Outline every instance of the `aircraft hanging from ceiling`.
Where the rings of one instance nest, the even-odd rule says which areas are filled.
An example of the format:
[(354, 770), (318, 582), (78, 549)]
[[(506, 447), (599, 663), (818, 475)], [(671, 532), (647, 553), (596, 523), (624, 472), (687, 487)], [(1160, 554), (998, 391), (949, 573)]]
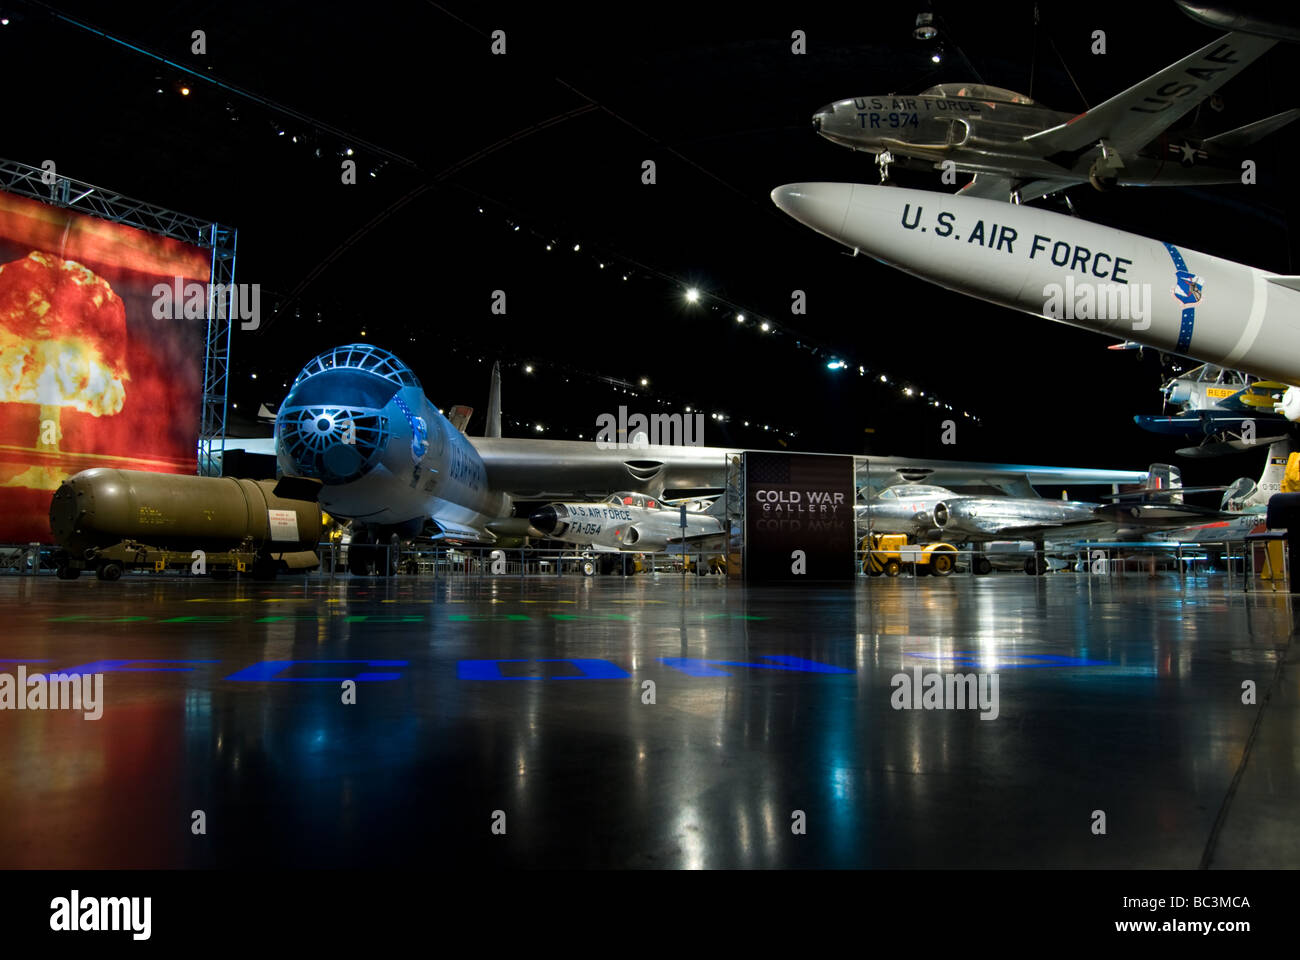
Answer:
[(1283, 438), (1292, 430), (1286, 418), (1273, 411), (1288, 385), (1275, 381), (1260, 380), (1247, 374), (1212, 364), (1203, 364), (1170, 379), (1161, 387), (1165, 406), (1176, 407), (1174, 414), (1136, 415), (1133, 420), (1143, 429), (1161, 435), (1200, 440), (1200, 445), (1178, 449), (1180, 456), (1209, 457), (1252, 450)]
[(1289, 385), (1276, 409), (1289, 420), (1300, 421), (1300, 346), (1295, 335), (1296, 316), (1300, 316), (1300, 276), (1280, 275), (1175, 245), (1038, 208), (891, 186), (842, 183), (800, 183), (778, 187), (771, 192), (774, 204), (804, 225), (880, 262), (952, 290), (1036, 316), (1151, 346), (1163, 351), (1243, 371)]
[(833, 102), (814, 113), (813, 126), (820, 135), (840, 145), (876, 155), (882, 182), (887, 182), (890, 164), (904, 162), (926, 166), (976, 176), (958, 192), (965, 196), (1024, 202), (1088, 181), (1099, 191), (1121, 186), (1240, 184), (1244, 148), (1300, 117), (1300, 109), (1291, 109), (1209, 138), (1169, 135), (1169, 128), (1277, 43), (1277, 39), (1236, 32), (1227, 34), (1097, 106), (1077, 115), (1048, 109), (1022, 94), (985, 84), (949, 83), (932, 87), (915, 96), (867, 96)]

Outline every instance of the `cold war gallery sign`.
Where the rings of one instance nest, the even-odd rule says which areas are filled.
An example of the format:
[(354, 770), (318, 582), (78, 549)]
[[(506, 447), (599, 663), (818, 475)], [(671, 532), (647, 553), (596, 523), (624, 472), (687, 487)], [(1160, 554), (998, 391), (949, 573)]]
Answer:
[(746, 452), (743, 456), (745, 487), (745, 531), (743, 568), (746, 580), (776, 582), (847, 580), (854, 578), (855, 504), (854, 462), (852, 457), (758, 452)]

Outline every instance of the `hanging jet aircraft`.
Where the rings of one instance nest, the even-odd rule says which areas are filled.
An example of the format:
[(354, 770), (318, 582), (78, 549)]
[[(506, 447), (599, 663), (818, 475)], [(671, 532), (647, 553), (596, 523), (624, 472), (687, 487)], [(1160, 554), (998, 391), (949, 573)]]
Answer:
[[(725, 499), (719, 496), (705, 511), (693, 511), (669, 506), (657, 498), (630, 491), (614, 493), (600, 503), (580, 502), (557, 502), (548, 504), (533, 512), (529, 519), (532, 526), (550, 539), (589, 546), (596, 551), (621, 551), (656, 552), (687, 545), (702, 547), (707, 544), (720, 549), (724, 531)], [(684, 515), (686, 522), (684, 531), (681, 522)]]
[[(312, 360), (294, 381), (276, 416), (274, 444), (283, 475), (320, 481), (319, 502), (332, 516), (353, 521), (348, 568), (355, 573), (368, 573), (381, 553), (376, 547), (416, 536), (491, 545), (503, 538), (529, 535), (529, 518), (514, 516), (514, 500), (596, 499), (621, 488), (661, 496), (665, 489), (724, 489), (729, 465), (739, 458), (741, 450), (712, 447), (649, 445), (627, 450), (603, 449), (593, 442), (500, 437), (499, 390), (495, 389), (486, 438), (468, 438), (430, 403), (412, 370), (394, 355), (370, 344), (352, 344), (328, 350)], [(927, 479), (952, 486), (972, 485), (1022, 489), (1031, 483), (1118, 484), (1137, 482), (1143, 475), (1135, 472), (952, 462), (883, 457), (870, 459), (871, 483)]]
[(1277, 409), (1290, 420), (1300, 420), (1300, 344), (1294, 327), (1300, 312), (1300, 276), (1281, 275), (1035, 207), (888, 186), (841, 183), (801, 183), (777, 187), (771, 194), (776, 205), (796, 220), (862, 254), (949, 289), (1021, 311), (1289, 384)]
[(1136, 415), (1133, 420), (1144, 430), (1163, 435), (1201, 440), (1200, 446), (1178, 449), (1180, 456), (1207, 457), (1256, 449), (1258, 445), (1273, 442), (1288, 433), (1288, 422), (1274, 408), (1287, 384), (1263, 380), (1213, 364), (1203, 364), (1167, 381), (1161, 388), (1165, 404), (1178, 408), (1174, 415)]
[(1022, 94), (985, 84), (948, 83), (932, 87), (915, 96), (871, 96), (833, 102), (813, 114), (813, 126), (819, 134), (836, 143), (876, 155), (884, 183), (891, 163), (904, 161), (977, 175), (960, 191), (961, 195), (1003, 200), (1028, 201), (1087, 181), (1100, 191), (1117, 186), (1192, 185), (1240, 183), (1242, 149), (1300, 117), (1300, 109), (1292, 109), (1213, 137), (1169, 136), (1166, 131), (1221, 86), (1270, 49), (1278, 40), (1231, 32), (1101, 104), (1077, 115), (1048, 109)]

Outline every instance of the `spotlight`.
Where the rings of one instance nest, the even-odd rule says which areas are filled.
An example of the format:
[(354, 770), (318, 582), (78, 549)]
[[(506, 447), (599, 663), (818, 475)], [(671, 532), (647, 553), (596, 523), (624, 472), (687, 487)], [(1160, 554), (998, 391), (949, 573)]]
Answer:
[(688, 302), (692, 304), (698, 302), (700, 294), (697, 288), (692, 287), (687, 290), (685, 295)]
[(533, 367), (530, 365), (525, 365), (524, 370), (525, 374), (531, 374), (533, 371)]
[(648, 378), (640, 378), (640, 385), (643, 387), (648, 386)]
[(181, 96), (189, 96), (191, 91), (188, 86), (183, 85), (179, 87), (179, 92)]
[(580, 244), (575, 243), (574, 247), (573, 248), (574, 252), (579, 252), (580, 250)]
[(353, 148), (347, 147), (344, 152), (346, 156), (353, 156), (354, 152)]
[(770, 329), (770, 325), (767, 321), (763, 321), (760, 325), (760, 329), (764, 332), (768, 332)]
[(938, 34), (938, 30), (934, 24), (934, 15), (930, 12), (920, 12), (917, 16), (913, 33), (914, 38), (918, 40), (933, 40)]
[(882, 374), (879, 378), (880, 382), (884, 383), (888, 383), (888, 379), (887, 376)]
[(944, 49), (942, 43), (940, 43), (931, 55), (931, 61), (936, 64), (941, 63), (944, 53)]
[(826, 364), (828, 370), (838, 370), (846, 368), (847, 364), (844, 360), (834, 359)]
[(7, 26), (10, 24), (10, 20), (7, 16), (5, 17), (0, 17), (0, 26)]
[(736, 322), (744, 324), (745, 318), (743, 313), (738, 313), (736, 316)]

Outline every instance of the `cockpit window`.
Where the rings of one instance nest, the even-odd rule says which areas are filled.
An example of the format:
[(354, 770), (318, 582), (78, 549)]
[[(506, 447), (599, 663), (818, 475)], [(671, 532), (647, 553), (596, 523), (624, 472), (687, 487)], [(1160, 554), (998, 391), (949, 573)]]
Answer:
[(302, 380), (293, 387), (290, 394), (292, 406), (330, 405), (362, 409), (382, 409), (401, 388), (401, 384), (365, 371), (351, 368), (341, 367), (334, 369), (328, 377), (313, 377)]
[(922, 91), (920, 95), (947, 98), (962, 98), (1027, 105), (1034, 105), (1034, 101), (1027, 96), (1004, 88), (983, 84), (950, 83), (937, 85)]

